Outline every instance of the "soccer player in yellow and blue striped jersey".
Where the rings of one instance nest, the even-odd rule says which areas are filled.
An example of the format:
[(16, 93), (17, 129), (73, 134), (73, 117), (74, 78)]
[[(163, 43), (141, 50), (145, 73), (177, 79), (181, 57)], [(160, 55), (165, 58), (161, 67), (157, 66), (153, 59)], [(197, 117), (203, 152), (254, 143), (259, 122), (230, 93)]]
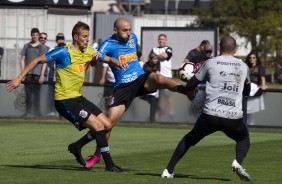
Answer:
[[(56, 71), (55, 94), (55, 107), (59, 114), (71, 122), (78, 130), (82, 130), (86, 128), (90, 129), (86, 136), (73, 143), (68, 146), (68, 150), (75, 156), (77, 161), (82, 165), (85, 166), (85, 162), (81, 154), (81, 148), (94, 139), (95, 139), (104, 159), (106, 167), (106, 171), (117, 172), (123, 172), (124, 170), (114, 164), (111, 158), (108, 143), (106, 137), (105, 127), (111, 127), (111, 122), (101, 110), (95, 105), (82, 96), (81, 91), (85, 77), (85, 73), (91, 62), (96, 62), (101, 56), (89, 44), (90, 29), (88, 25), (82, 22), (78, 22), (73, 28), (72, 33), (73, 43), (63, 47), (59, 47), (34, 59), (21, 73), (17, 78), (7, 83), (5, 88), (9, 91), (12, 91), (18, 87), (25, 75), (39, 63), (56, 62)], [(119, 63), (116, 59), (103, 55), (104, 61), (121, 69), (127, 68), (127, 64)]]

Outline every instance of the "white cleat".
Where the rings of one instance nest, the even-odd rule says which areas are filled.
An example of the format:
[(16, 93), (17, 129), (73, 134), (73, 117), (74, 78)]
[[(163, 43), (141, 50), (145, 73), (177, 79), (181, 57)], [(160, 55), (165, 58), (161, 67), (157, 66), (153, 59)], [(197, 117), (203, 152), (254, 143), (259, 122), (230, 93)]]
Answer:
[(251, 177), (249, 175), (241, 165), (235, 160), (234, 160), (231, 167), (233, 172), (235, 172), (240, 178), (240, 180), (245, 181), (251, 181)]
[(166, 168), (162, 173), (161, 178), (174, 178), (174, 173), (170, 174)]

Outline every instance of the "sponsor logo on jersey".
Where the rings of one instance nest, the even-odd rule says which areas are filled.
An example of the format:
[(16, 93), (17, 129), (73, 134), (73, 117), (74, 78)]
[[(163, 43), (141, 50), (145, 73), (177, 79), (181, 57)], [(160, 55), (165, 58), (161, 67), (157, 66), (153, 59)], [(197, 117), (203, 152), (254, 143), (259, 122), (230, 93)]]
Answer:
[(218, 60), (217, 65), (223, 65), (236, 66), (241, 66), (241, 64), (240, 63), (236, 63), (228, 62), (219, 61)]
[(236, 107), (235, 102), (235, 100), (229, 98), (225, 98), (219, 97), (218, 100), (218, 104), (228, 106)]
[(238, 112), (234, 111), (221, 110), (217, 109), (211, 109), (212, 111), (217, 113), (229, 115), (233, 116), (237, 116), (238, 114)]
[(130, 61), (135, 61), (137, 58), (136, 52), (127, 54), (123, 55), (121, 55), (119, 56), (119, 60), (121, 63), (132, 62)]
[(220, 81), (220, 86), (219, 91), (222, 92), (226, 92), (231, 93), (238, 94), (239, 89), (239, 85), (233, 82), (225, 81), (221, 82)]
[(233, 72), (229, 73), (225, 71), (221, 71), (220, 74), (222, 76), (234, 76), (238, 77), (241, 76), (237, 73), (231, 73)]
[(122, 78), (122, 83), (128, 83), (133, 81), (137, 79), (138, 78), (137, 73), (138, 72), (134, 72), (131, 74), (123, 75)]
[(86, 118), (88, 114), (87, 111), (86, 112), (83, 108), (79, 113), (79, 116), (83, 117), (81, 118)]
[(131, 40), (130, 38), (129, 43), (130, 48), (135, 48), (134, 40), (132, 38)]
[(87, 71), (88, 65), (89, 64), (84, 63), (83, 64), (79, 64), (75, 65), (72, 66), (73, 71), (80, 73), (85, 73), (86, 69)]

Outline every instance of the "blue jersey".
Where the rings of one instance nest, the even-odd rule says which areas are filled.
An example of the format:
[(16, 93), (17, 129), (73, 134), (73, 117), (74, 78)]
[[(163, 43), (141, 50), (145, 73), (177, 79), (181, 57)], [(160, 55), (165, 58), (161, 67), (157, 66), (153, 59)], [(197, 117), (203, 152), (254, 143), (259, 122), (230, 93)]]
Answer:
[(131, 33), (131, 35), (129, 41), (125, 42), (118, 42), (115, 35), (113, 35), (102, 43), (99, 47), (98, 51), (102, 56), (102, 61), (105, 56), (106, 55), (113, 58), (117, 59), (119, 62), (128, 64), (128, 68), (124, 70), (121, 70), (111, 64), (109, 65), (114, 74), (116, 80), (115, 87), (119, 86), (119, 85), (131, 82), (135, 80), (141, 75), (145, 72), (144, 71), (139, 62), (137, 54), (138, 44), (138, 40), (135, 34)]

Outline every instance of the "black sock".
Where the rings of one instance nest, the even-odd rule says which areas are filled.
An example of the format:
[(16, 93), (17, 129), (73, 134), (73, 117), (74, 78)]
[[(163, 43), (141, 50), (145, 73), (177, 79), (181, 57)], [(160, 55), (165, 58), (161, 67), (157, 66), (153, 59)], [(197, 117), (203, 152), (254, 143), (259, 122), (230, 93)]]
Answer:
[(241, 165), (248, 152), (250, 145), (250, 143), (249, 136), (244, 139), (238, 142), (237, 141), (236, 148), (236, 161)]
[(100, 148), (96, 147), (96, 149), (94, 155), (99, 156), (101, 156)]
[(96, 138), (97, 146), (99, 147), (103, 158), (106, 166), (107, 168), (111, 168), (115, 166), (115, 164), (114, 164), (110, 154), (108, 143), (106, 137), (106, 135), (105, 130), (100, 131), (96, 132)]
[(177, 92), (183, 94), (186, 92), (187, 92), (186, 87), (185, 87), (181, 85), (179, 85), (177, 89)]
[(75, 143), (76, 146), (81, 148), (88, 143), (94, 139), (95, 139), (95, 136), (96, 132), (90, 131), (82, 137), (77, 141)]

